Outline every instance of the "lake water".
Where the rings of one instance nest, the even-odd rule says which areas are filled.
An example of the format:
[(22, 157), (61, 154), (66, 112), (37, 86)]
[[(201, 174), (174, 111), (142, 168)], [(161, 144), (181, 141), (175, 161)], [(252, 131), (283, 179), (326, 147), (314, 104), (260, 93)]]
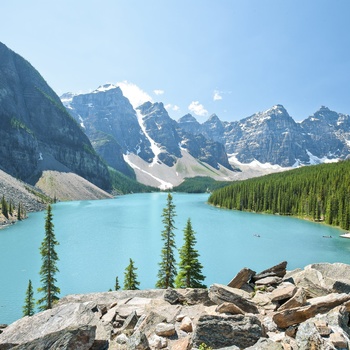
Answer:
[[(161, 213), (166, 204), (167, 193), (125, 195), (110, 200), (66, 202), (53, 205), (53, 219), (56, 237), (60, 244), (56, 249), (60, 259), (58, 266), (60, 272), (57, 276), (57, 284), (61, 289), (61, 295), (105, 291), (114, 288), (116, 275), (123, 287), (124, 271), (131, 257), (135, 262), (141, 289), (153, 288), (157, 279), (158, 266), (162, 244), (161, 233), (163, 227)], [(340, 230), (323, 225), (287, 217), (230, 211), (216, 208), (206, 204), (208, 194), (173, 194), (177, 215), (175, 219), (177, 248), (182, 246), (183, 232), (187, 219), (191, 218), (193, 228), (196, 232), (197, 245), (207, 285), (214, 283), (227, 284), (241, 268), (248, 267), (258, 272), (274, 265), (284, 260), (288, 261), (288, 270), (316, 262), (339, 262), (350, 263), (350, 240), (339, 238)], [(45, 212), (30, 214), (28, 219), (8, 228), (0, 230), (0, 265), (1, 269), (0, 286), (0, 323), (10, 323), (22, 316), (22, 309), (29, 278), (35, 291), (40, 286), (39, 273), (41, 262), (39, 248), (44, 236)], [(330, 235), (334, 238), (323, 238)]]

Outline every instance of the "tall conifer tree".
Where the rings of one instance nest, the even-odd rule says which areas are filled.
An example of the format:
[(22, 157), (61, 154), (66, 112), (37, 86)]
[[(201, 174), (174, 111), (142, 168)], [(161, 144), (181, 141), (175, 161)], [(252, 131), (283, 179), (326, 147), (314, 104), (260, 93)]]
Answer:
[(42, 264), (40, 272), (42, 287), (38, 288), (38, 292), (45, 295), (40, 299), (37, 302), (41, 311), (53, 308), (52, 307), (54, 302), (58, 300), (58, 295), (61, 289), (56, 286), (57, 281), (55, 277), (56, 273), (60, 271), (57, 267), (57, 262), (59, 259), (55, 249), (55, 246), (59, 244), (55, 237), (54, 230), (54, 226), (52, 220), (52, 209), (50, 203), (47, 208), (47, 211), (45, 223), (45, 235), (44, 239), (41, 244), (40, 251), (42, 259)]
[(28, 286), (26, 292), (25, 303), (23, 307), (23, 317), (26, 316), (30, 316), (34, 315), (34, 308), (35, 306), (33, 294), (34, 296), (34, 294), (31, 280), (29, 280)]
[(175, 238), (174, 230), (176, 229), (174, 225), (174, 218), (176, 215), (175, 206), (173, 203), (173, 196), (169, 193), (167, 197), (167, 202), (166, 206), (163, 210), (162, 216), (163, 218), (164, 229), (161, 236), (164, 243), (163, 247), (161, 251), (161, 261), (159, 264), (158, 280), (156, 284), (156, 288), (173, 288), (177, 272), (176, 271), (176, 262), (174, 254), (174, 250), (176, 249)]
[(137, 281), (137, 276), (136, 271), (137, 269), (134, 264), (134, 262), (130, 257), (129, 263), (130, 264), (126, 267), (124, 275), (124, 290), (136, 290), (140, 289), (137, 287), (141, 284)]
[(196, 242), (195, 233), (192, 227), (190, 217), (187, 222), (186, 226), (184, 230), (184, 243), (182, 247), (179, 252), (180, 259), (179, 266), (179, 271), (175, 283), (177, 288), (207, 288), (202, 282), (204, 281), (205, 277), (202, 273), (202, 266), (198, 259), (200, 254), (194, 248)]
[(118, 276), (116, 276), (115, 283), (115, 291), (118, 291), (120, 289), (119, 280)]

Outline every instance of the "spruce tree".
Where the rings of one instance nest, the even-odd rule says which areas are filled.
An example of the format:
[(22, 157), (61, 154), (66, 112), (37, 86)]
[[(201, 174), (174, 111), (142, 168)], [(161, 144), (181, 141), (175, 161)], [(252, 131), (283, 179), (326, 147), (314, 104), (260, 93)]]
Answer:
[(134, 262), (130, 257), (129, 263), (130, 264), (126, 267), (124, 275), (124, 290), (136, 290), (140, 289), (137, 287), (141, 284), (137, 281), (137, 276), (136, 272), (137, 268), (134, 266)]
[(8, 204), (5, 199), (4, 194), (2, 197), (1, 203), (2, 213), (7, 219), (9, 218), (8, 211)]
[(52, 308), (54, 302), (58, 300), (58, 294), (60, 293), (60, 289), (56, 285), (57, 281), (55, 277), (56, 273), (60, 271), (57, 267), (57, 262), (59, 259), (55, 249), (55, 246), (59, 244), (55, 237), (54, 230), (54, 226), (52, 220), (52, 209), (50, 203), (47, 208), (47, 211), (45, 223), (45, 235), (44, 239), (41, 244), (40, 251), (42, 259), (42, 264), (40, 272), (42, 287), (38, 288), (38, 292), (44, 294), (42, 298), (37, 301), (40, 311), (46, 310)]
[(30, 279), (28, 285), (26, 292), (25, 303), (23, 307), (23, 317), (26, 316), (32, 316), (34, 313), (34, 305), (35, 307), (34, 299), (33, 294), (34, 296), (33, 290), (32, 283)]
[(159, 264), (158, 280), (156, 283), (156, 288), (173, 288), (176, 275), (176, 262), (174, 254), (174, 250), (176, 249), (175, 238), (174, 230), (176, 229), (174, 225), (174, 217), (176, 216), (175, 207), (172, 200), (173, 200), (172, 195), (169, 193), (167, 197), (167, 202), (166, 206), (163, 210), (162, 216), (163, 218), (164, 229), (161, 236), (164, 243), (163, 247), (161, 251), (161, 261)]
[(190, 217), (184, 230), (184, 243), (182, 247), (179, 252), (180, 261), (179, 264), (179, 271), (175, 281), (176, 288), (207, 288), (202, 282), (204, 281), (205, 277), (202, 273), (202, 266), (198, 259), (200, 254), (194, 248), (196, 242), (195, 233), (192, 227)]
[(120, 288), (118, 276), (116, 276), (115, 283), (115, 291), (119, 290)]
[(22, 220), (21, 204), (21, 203), (18, 204), (17, 214), (17, 218), (19, 221)]

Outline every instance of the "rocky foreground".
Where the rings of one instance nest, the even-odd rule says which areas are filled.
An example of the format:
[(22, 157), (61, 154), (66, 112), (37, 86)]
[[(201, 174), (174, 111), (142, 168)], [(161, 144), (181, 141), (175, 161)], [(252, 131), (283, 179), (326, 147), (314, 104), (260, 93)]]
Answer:
[(78, 350), (123, 349), (167, 349), (176, 350), (199, 349), (223, 349), (230, 350), (245, 349), (286, 350), (349, 349), (350, 339), (349, 317), (350, 305), (350, 266), (342, 263), (324, 263), (308, 265), (302, 270), (286, 271), (286, 261), (259, 273), (246, 268), (242, 269), (227, 286), (215, 284), (206, 289), (120, 291), (67, 296), (61, 299), (54, 309), (45, 311), (30, 317), (25, 317), (0, 330), (0, 350), (15, 349), (62, 349)]

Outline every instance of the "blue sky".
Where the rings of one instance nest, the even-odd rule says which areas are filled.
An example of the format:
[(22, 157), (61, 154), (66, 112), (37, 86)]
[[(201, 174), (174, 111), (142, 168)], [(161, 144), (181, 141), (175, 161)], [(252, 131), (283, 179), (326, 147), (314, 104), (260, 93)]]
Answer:
[(0, 41), (29, 61), (41, 74), (58, 95), (68, 91), (77, 92), (88, 92), (105, 83), (120, 83), (132, 101), (150, 99), (154, 102), (164, 102), (172, 118), (177, 119), (190, 112), (202, 123), (214, 112), (223, 120), (239, 120), (256, 112), (265, 110), (276, 104), (283, 104), (294, 120), (301, 120), (313, 114), (322, 104), (338, 112), (350, 114), (350, 1), (346, 0), (123, 0), (82, 1), (12, 0), (1, 3)]

